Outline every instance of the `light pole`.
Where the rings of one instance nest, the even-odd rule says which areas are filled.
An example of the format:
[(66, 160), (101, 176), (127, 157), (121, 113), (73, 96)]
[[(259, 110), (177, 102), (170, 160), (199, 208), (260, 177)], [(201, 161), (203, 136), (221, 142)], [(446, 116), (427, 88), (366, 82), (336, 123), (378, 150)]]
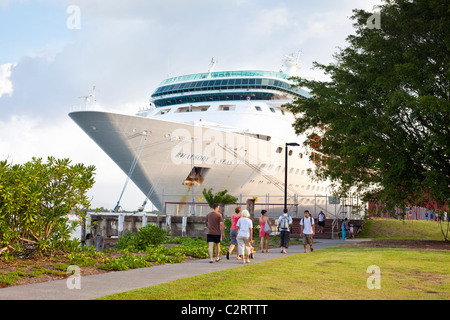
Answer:
[(286, 143), (285, 148), (285, 179), (284, 198), (284, 209), (287, 209), (287, 191), (288, 183), (287, 185), (288, 169), (288, 146), (299, 146), (299, 144), (297, 143)]

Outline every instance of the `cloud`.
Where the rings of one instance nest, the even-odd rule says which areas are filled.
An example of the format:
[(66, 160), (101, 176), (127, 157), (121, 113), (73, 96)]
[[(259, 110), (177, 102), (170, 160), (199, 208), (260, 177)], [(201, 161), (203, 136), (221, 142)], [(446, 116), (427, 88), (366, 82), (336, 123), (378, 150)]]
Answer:
[(5, 63), (7, 64), (0, 65), (0, 99), (3, 95), (7, 95), (11, 96), (13, 92), (13, 87), (12, 83), (9, 78), (10, 78), (11, 74), (11, 70), (14, 66), (14, 64), (10, 63)]

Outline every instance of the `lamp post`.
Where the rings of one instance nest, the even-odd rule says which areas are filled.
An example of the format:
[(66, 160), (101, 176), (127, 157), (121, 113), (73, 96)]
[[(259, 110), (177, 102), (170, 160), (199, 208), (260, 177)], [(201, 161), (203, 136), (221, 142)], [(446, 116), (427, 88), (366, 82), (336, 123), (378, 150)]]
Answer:
[(285, 148), (285, 179), (284, 198), (284, 209), (287, 209), (287, 191), (288, 183), (287, 185), (288, 169), (288, 146), (299, 146), (299, 144), (297, 143), (286, 143)]

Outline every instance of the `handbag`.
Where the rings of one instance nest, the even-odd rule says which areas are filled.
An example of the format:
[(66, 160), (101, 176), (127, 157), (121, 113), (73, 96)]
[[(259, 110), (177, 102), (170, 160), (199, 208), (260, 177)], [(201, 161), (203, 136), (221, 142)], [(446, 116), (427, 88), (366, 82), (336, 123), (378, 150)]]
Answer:
[(272, 231), (270, 226), (266, 218), (265, 224), (264, 231), (266, 234), (270, 234)]

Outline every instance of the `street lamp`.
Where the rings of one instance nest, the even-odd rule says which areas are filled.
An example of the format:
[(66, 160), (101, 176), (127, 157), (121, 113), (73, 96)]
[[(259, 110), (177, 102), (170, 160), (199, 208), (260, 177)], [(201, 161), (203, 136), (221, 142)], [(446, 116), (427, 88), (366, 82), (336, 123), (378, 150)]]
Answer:
[(295, 143), (286, 143), (285, 150), (285, 179), (284, 198), (284, 209), (287, 209), (287, 189), (288, 183), (287, 185), (288, 167), (288, 146), (299, 146), (299, 144), (294, 142)]

